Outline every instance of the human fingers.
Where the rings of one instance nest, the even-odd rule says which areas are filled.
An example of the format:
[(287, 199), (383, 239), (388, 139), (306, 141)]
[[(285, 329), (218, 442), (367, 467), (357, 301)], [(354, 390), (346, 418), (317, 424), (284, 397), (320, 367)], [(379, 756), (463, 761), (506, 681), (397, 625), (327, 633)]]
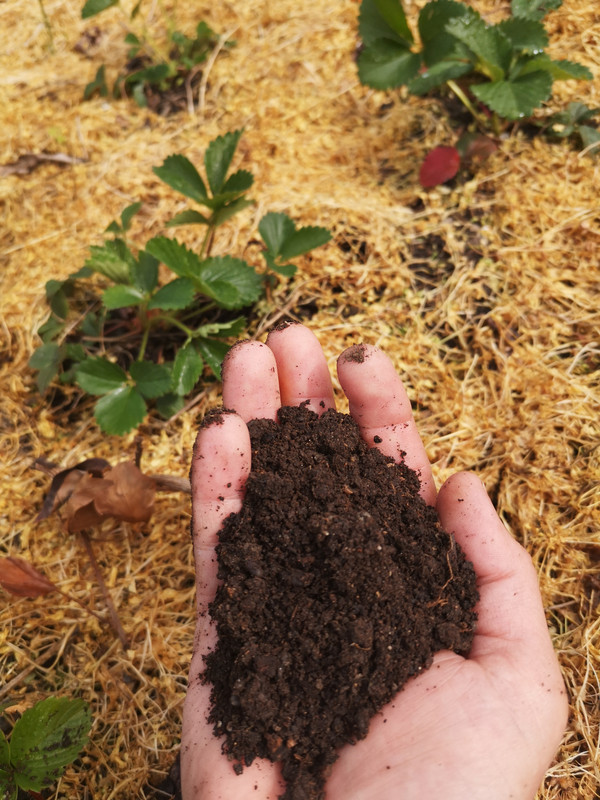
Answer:
[(440, 490), (437, 502), (437, 509), (441, 524), (456, 540), (474, 566), (480, 598), (476, 608), (478, 616), (475, 639), (469, 656), (483, 665), (493, 666), (499, 661), (508, 661), (525, 675), (538, 674), (545, 691), (557, 693), (565, 701), (564, 686), (548, 630), (535, 568), (528, 553), (509, 533), (500, 520), (481, 481), (473, 473), (464, 472), (456, 474), (447, 480)]
[(192, 532), (197, 584), (197, 605), (205, 620), (208, 603), (214, 598), (217, 582), (217, 565), (214, 550), (218, 540), (218, 533), (225, 519), (230, 514), (241, 510), (245, 483), (251, 467), (251, 449), (249, 433), (246, 425), (239, 415), (229, 412), (216, 412), (206, 418), (198, 434), (194, 448), (191, 469), (192, 513)]
[(276, 362), (271, 349), (261, 342), (253, 341), (242, 341), (234, 345), (229, 351), (223, 363), (223, 401), (225, 408), (235, 410), (245, 422), (254, 419), (275, 419), (277, 411), (281, 404)]
[(359, 426), (364, 440), (370, 445), (374, 444), (384, 454), (392, 457), (398, 462), (404, 462), (418, 474), (421, 482), (420, 494), (427, 503), (434, 504), (436, 491), (431, 468), (423, 443), (418, 432), (407, 393), (389, 357), (382, 351), (370, 345), (358, 344), (350, 347), (341, 354), (337, 361), (338, 377), (349, 402), (350, 413)]
[(210, 415), (197, 436), (192, 459), (191, 476), (192, 502), (192, 527), (197, 589), (197, 619), (195, 640), (184, 707), (182, 734), (182, 797), (186, 800), (219, 800), (251, 793), (257, 800), (281, 794), (281, 778), (270, 764), (256, 762), (239, 777), (234, 772), (232, 763), (222, 756), (222, 740), (214, 736), (212, 727), (207, 720), (210, 703), (211, 686), (202, 682), (205, 654), (215, 646), (216, 631), (210, 620), (208, 606), (214, 598), (217, 586), (217, 561), (214, 549), (218, 539), (218, 533), (227, 515), (241, 510), (245, 482), (250, 471), (251, 453), (248, 429), (240, 416), (229, 411)]
[(335, 403), (328, 365), (318, 340), (308, 328), (300, 324), (291, 324), (271, 331), (267, 338), (267, 344), (273, 353), (276, 361), (282, 405), (296, 406), (309, 400), (308, 407), (319, 414), (328, 408), (335, 408)]

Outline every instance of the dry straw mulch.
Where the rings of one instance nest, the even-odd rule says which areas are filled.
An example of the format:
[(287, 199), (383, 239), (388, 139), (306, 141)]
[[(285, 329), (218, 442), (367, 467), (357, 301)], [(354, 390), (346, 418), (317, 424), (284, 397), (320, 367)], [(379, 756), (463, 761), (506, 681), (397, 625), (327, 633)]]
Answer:
[[(545, 800), (598, 798), (600, 695), (600, 272), (598, 268), (600, 164), (564, 143), (551, 144), (517, 129), (485, 165), (453, 186), (424, 193), (417, 182), (418, 166), (430, 146), (453, 141), (451, 124), (437, 101), (373, 92), (358, 84), (354, 62), (358, 2), (240, 0), (235, 3), (179, 3), (178, 27), (190, 33), (200, 18), (237, 41), (237, 47), (217, 58), (187, 113), (160, 118), (126, 100), (82, 102), (83, 89), (103, 61), (112, 77), (124, 62), (123, 34), (116, 9), (86, 23), (80, 19), (78, 2), (44, 0), (55, 43), (52, 53), (36, 2), (15, 0), (0, 4), (0, 165), (27, 153), (63, 153), (82, 161), (67, 166), (47, 161), (29, 174), (1, 178), (0, 413), (4, 467), (0, 507), (2, 552), (28, 558), (67, 591), (103, 612), (103, 603), (79, 539), (65, 534), (56, 518), (34, 523), (49, 481), (30, 466), (41, 455), (68, 466), (92, 455), (118, 461), (133, 456), (134, 436), (114, 440), (99, 433), (87, 404), (68, 410), (41, 402), (26, 362), (38, 342), (35, 331), (45, 317), (44, 283), (78, 269), (108, 223), (135, 199), (145, 203), (131, 234), (143, 243), (180, 207), (179, 199), (151, 174), (169, 153), (182, 152), (198, 164), (210, 139), (228, 130), (245, 127), (238, 164), (254, 171), (256, 206), (223, 232), (217, 247), (242, 253), (266, 210), (284, 210), (303, 223), (330, 227), (335, 240), (303, 261), (297, 278), (259, 308), (249, 334), (261, 337), (282, 311), (310, 322), (332, 364), (341, 348), (362, 339), (388, 351), (406, 382), (439, 481), (458, 469), (474, 469), (482, 476), (506, 525), (530, 552), (537, 566), (549, 624), (571, 698), (570, 729), (538, 795)], [(21, 710), (50, 693), (76, 694), (90, 702), (95, 719), (90, 743), (80, 762), (67, 770), (52, 798), (129, 799), (152, 796), (145, 787), (164, 778), (178, 752), (182, 704), (192, 643), (194, 583), (187, 496), (163, 494), (149, 525), (105, 527), (96, 534), (98, 556), (132, 646), (125, 653), (109, 628), (59, 596), (17, 601), (2, 593), (0, 613), (0, 703), (8, 697)], [(600, 13), (594, 0), (568, 0), (548, 20), (553, 55), (587, 63), (596, 80), (556, 84), (552, 108), (575, 99), (600, 107)], [(219, 402), (218, 386), (212, 384), (191, 410), (166, 425), (151, 417), (141, 429), (144, 470), (186, 477), (194, 433), (205, 409)], [(102, 35), (86, 55), (76, 52), (74, 46), (96, 24)], [(501, 15), (508, 9), (483, 0), (472, 5)], [(196, 232), (183, 229), (180, 236), (194, 245)], [(159, 7), (149, 21), (160, 35)]]

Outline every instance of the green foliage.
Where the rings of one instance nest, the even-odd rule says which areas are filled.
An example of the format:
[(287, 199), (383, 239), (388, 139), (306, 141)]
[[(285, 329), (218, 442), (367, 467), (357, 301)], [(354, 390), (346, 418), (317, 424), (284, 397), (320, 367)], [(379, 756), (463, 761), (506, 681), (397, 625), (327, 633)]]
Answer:
[(86, 743), (92, 722), (88, 706), (80, 699), (49, 697), (26, 710), (14, 726), (9, 741), (0, 730), (0, 796), (5, 800), (16, 800), (19, 789), (38, 792), (50, 785), (62, 775), (64, 768), (74, 760)]
[(253, 183), (253, 175), (245, 170), (230, 171), (242, 131), (227, 132), (210, 143), (204, 155), (204, 178), (187, 158), (180, 154), (171, 155), (153, 172), (171, 188), (202, 206), (203, 212), (188, 208), (166, 225), (199, 224), (207, 228), (198, 254), (175, 238), (156, 236), (137, 249), (129, 240), (130, 227), (142, 204), (132, 203), (108, 227), (103, 245), (92, 245), (85, 266), (62, 281), (50, 280), (46, 285), (46, 296), (52, 313), (38, 331), (43, 341), (28, 362), (37, 372), (37, 386), (42, 393), (55, 383), (77, 384), (84, 392), (99, 398), (95, 406), (96, 421), (106, 433), (121, 435), (140, 425), (152, 403), (165, 418), (179, 410), (207, 370), (220, 378), (220, 365), (229, 347), (227, 340), (239, 336), (246, 326), (246, 317), (234, 313), (249, 308), (259, 300), (278, 274), (289, 278), (297, 268), (291, 261), (330, 240), (330, 233), (322, 227), (299, 227), (284, 213), (267, 213), (258, 224), (265, 266), (260, 270), (242, 259), (228, 254), (212, 255), (215, 230), (235, 214), (253, 203), (246, 195)]
[[(125, 17), (126, 34), (123, 41), (129, 46), (127, 52), (128, 62), (127, 69), (118, 75), (111, 91), (108, 87), (104, 64), (99, 67), (93, 80), (88, 83), (84, 90), (84, 99), (88, 100), (97, 93), (101, 96), (121, 97), (123, 93), (131, 95), (140, 107), (148, 106), (148, 94), (153, 91), (164, 92), (170, 89), (183, 87), (190, 74), (195, 72), (219, 43), (219, 36), (203, 21), (198, 23), (193, 36), (188, 36), (175, 28), (173, 21), (167, 20), (167, 43), (161, 43), (153, 39), (145, 27), (135, 22), (140, 13), (141, 0), (135, 6), (130, 15), (125, 14), (118, 0), (87, 0), (81, 13), (83, 19), (88, 19), (114, 6), (118, 6)], [(234, 42), (225, 42), (226, 47), (234, 46)]]
[(548, 44), (548, 35), (541, 21), (547, 12), (560, 6), (562, 0), (512, 0), (510, 18), (493, 25), (487, 23), (475, 9), (455, 0), (433, 0), (423, 7), (418, 17), (418, 28), (421, 47), (417, 50), (400, 0), (361, 0), (359, 28), (364, 47), (358, 59), (359, 76), (362, 83), (378, 89), (388, 89), (406, 85), (411, 93), (421, 95), (447, 83), (481, 122), (482, 118), (469, 100), (468, 93), (501, 119), (512, 120), (528, 117), (550, 97), (554, 80), (591, 79), (591, 73), (585, 66), (565, 60), (553, 60), (543, 52)]
[(600, 116), (600, 108), (591, 109), (581, 102), (570, 102), (566, 110), (552, 115), (544, 125), (544, 129), (551, 136), (559, 138), (579, 138), (584, 148), (590, 148), (595, 156), (600, 152), (600, 130), (595, 126), (588, 123), (595, 117)]

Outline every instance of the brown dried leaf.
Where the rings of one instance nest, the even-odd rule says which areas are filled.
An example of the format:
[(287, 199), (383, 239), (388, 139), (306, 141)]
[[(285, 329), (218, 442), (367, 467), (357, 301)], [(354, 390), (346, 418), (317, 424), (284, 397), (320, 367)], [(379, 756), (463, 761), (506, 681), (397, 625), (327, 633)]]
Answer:
[(101, 477), (95, 477), (89, 474), (82, 477), (65, 506), (65, 512), (67, 527), (70, 532), (77, 532), (96, 525), (110, 517), (127, 522), (144, 522), (149, 520), (153, 512), (156, 488), (155, 482), (139, 470), (133, 462), (122, 462), (114, 467), (106, 469)]
[(5, 177), (11, 175), (28, 175), (41, 165), (50, 162), (62, 165), (71, 165), (84, 163), (85, 159), (75, 157), (62, 153), (26, 153), (19, 156), (16, 161), (0, 165), (0, 177)]
[[(54, 471), (50, 488), (44, 500), (43, 506), (35, 520), (40, 521), (45, 519), (67, 501), (86, 472), (100, 477), (103, 471), (110, 466), (106, 460), (99, 458), (89, 458), (69, 468)], [(44, 468), (39, 459), (33, 464), (37, 468)], [(46, 468), (51, 462), (45, 462)]]
[(28, 562), (17, 557), (0, 557), (0, 585), (13, 595), (32, 598), (45, 595), (58, 589), (54, 584)]

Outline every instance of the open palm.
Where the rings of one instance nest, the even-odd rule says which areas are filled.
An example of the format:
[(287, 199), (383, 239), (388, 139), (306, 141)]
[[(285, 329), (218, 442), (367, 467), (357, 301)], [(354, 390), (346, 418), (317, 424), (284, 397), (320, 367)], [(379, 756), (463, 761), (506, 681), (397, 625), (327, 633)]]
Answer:
[[(360, 345), (343, 352), (338, 361), (338, 375), (364, 439), (397, 460), (403, 460), (420, 474), (422, 498), (436, 506), (443, 528), (452, 533), (476, 568), (480, 596), (476, 636), (467, 659), (445, 650), (437, 654), (430, 669), (410, 680), (399, 694), (372, 720), (367, 738), (342, 749), (326, 784), (326, 800), (423, 800), (465, 798), (472, 800), (531, 800), (559, 743), (566, 722), (567, 704), (564, 686), (547, 629), (535, 572), (527, 552), (504, 530), (480, 480), (470, 473), (457, 473), (436, 493), (431, 468), (414, 422), (408, 397), (389, 359), (378, 349)], [(245, 341), (232, 348), (224, 366), (223, 400), (225, 408), (235, 410), (199, 431), (192, 463), (193, 529), (197, 582), (197, 630), (184, 713), (181, 757), (183, 800), (274, 800), (286, 790), (277, 765), (258, 759), (239, 776), (221, 751), (222, 744), (206, 721), (211, 690), (198, 679), (204, 668), (203, 656), (215, 645), (215, 632), (206, 609), (217, 589), (215, 545), (223, 519), (241, 508), (245, 481), (250, 469), (250, 442), (246, 422), (254, 418), (275, 418), (280, 405), (297, 405), (307, 400), (317, 413), (335, 404), (326, 360), (314, 335), (302, 325), (292, 325), (273, 332), (265, 344)]]

